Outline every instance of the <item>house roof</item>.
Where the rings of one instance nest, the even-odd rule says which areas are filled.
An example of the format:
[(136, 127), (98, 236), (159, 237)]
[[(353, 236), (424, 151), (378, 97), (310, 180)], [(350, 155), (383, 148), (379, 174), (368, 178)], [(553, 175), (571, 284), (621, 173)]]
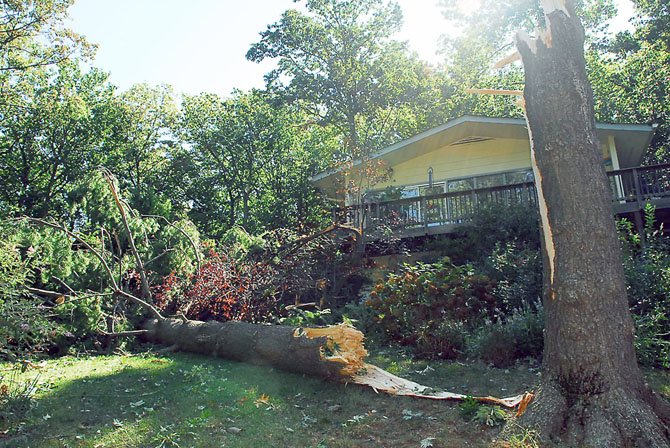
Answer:
[[(373, 154), (371, 159), (382, 159), (391, 166), (401, 163), (445, 146), (485, 139), (499, 138), (528, 139), (528, 133), (525, 119), (483, 117), (466, 115), (449, 121), (442, 125), (425, 131), (412, 137), (389, 146)], [(596, 123), (596, 129), (599, 139), (605, 143), (608, 136), (613, 136), (617, 147), (620, 167), (638, 166), (644, 152), (649, 145), (655, 131), (655, 126), (636, 124), (616, 124)], [(310, 180), (319, 186), (324, 186), (328, 183), (333, 181), (332, 177), (343, 169), (337, 168), (314, 175)], [(360, 165), (361, 161), (354, 161), (354, 166)]]

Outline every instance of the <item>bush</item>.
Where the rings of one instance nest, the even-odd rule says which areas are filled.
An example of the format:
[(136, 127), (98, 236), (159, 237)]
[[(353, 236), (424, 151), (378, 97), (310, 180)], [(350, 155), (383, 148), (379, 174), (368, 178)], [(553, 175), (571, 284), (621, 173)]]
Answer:
[(542, 295), (542, 267), (540, 251), (538, 249), (514, 242), (508, 242), (500, 244), (496, 244), (493, 250), (480, 264), (480, 268), (483, 273), (496, 281), (497, 285), (493, 293), (497, 298), (503, 317), (517, 310), (528, 307), (540, 302)]
[(268, 265), (235, 259), (225, 254), (211, 250), (206, 261), (202, 265), (200, 270), (187, 281), (180, 281), (175, 275), (167, 276), (162, 285), (155, 289), (154, 299), (158, 307), (169, 314), (174, 314), (178, 311), (185, 313), (188, 318), (200, 320), (217, 320), (221, 321), (236, 320), (251, 322), (265, 322), (275, 320), (279, 314), (279, 308), (274, 292), (270, 289), (275, 273)]
[(480, 327), (469, 342), (468, 352), (473, 356), (478, 358), (487, 363), (491, 364), (496, 367), (506, 367), (512, 365), (516, 359), (515, 354), (515, 342), (514, 338), (501, 323), (498, 322)]
[(437, 323), (431, 322), (426, 323), (419, 328), (417, 334), (417, 338), (414, 349), (416, 356), (420, 358), (453, 359), (459, 357), (463, 352), (466, 336), (466, 331), (463, 325), (459, 322), (445, 320)]
[(653, 206), (647, 204), (645, 211), (645, 226), (643, 235), (636, 234), (630, 221), (622, 220), (617, 223), (621, 242), (630, 308), (636, 325), (635, 344), (639, 361), (643, 364), (670, 368), (670, 319), (667, 314), (670, 309), (670, 238), (662, 233), (664, 229), (655, 227), (655, 211)]
[(39, 297), (28, 292), (28, 286), (51, 289), (55, 278), (68, 278), (76, 268), (82, 268), (82, 278), (91, 266), (90, 260), (85, 254), (73, 253), (69, 239), (51, 230), (36, 229), (20, 224), (0, 225), (0, 358), (16, 359), (39, 352), (45, 352), (63, 354), (75, 341), (75, 336), (89, 334), (93, 331), (101, 315), (98, 299), (84, 299), (74, 302), (63, 302), (58, 299)]
[(513, 364), (517, 359), (530, 358), (540, 358), (543, 350), (543, 331), (544, 327), (542, 306), (538, 303), (533, 308), (527, 307), (520, 310), (515, 310), (507, 319), (494, 322), (489, 322), (475, 330), (467, 341), (467, 351), (470, 356), (478, 358), (497, 367), (506, 367)]
[(390, 274), (385, 281), (376, 285), (366, 304), (375, 311), (374, 320), (388, 340), (414, 347), (418, 356), (453, 358), (462, 348), (465, 330), (475, 327), (485, 320), (493, 318), (497, 313), (496, 300), (492, 293), (496, 283), (484, 276), (473, 274), (471, 266), (455, 266), (447, 258), (433, 264), (418, 263), (412, 266), (405, 265), (399, 274)]
[(479, 209), (473, 216), (471, 221), (465, 224), (454, 234), (437, 238), (427, 241), (423, 249), (439, 251), (457, 264), (472, 263), (479, 263), (491, 254), (498, 245), (503, 247), (508, 243), (512, 243), (517, 247), (521, 247), (539, 251), (540, 245), (539, 214), (536, 207), (531, 205), (518, 204), (509, 206), (493, 205)]

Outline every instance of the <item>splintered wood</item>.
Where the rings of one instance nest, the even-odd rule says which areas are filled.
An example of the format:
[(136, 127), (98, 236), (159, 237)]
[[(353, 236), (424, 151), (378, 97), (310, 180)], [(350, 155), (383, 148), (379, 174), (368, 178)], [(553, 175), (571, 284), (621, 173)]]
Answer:
[[(394, 375), (376, 366), (366, 363), (365, 359), (368, 353), (363, 344), (364, 337), (361, 332), (346, 324), (320, 328), (300, 328), (295, 330), (294, 337), (326, 338), (327, 342), (322, 350), (322, 359), (328, 361), (340, 364), (341, 380), (370, 387), (377, 392), (382, 392), (392, 395), (438, 400), (462, 401), (470, 396), (466, 395), (444, 391), (436, 391), (431, 388)], [(507, 398), (485, 397), (471, 397), (478, 402), (512, 408), (519, 406), (518, 410), (521, 414), (534, 395), (528, 393), (519, 395)]]
[(368, 353), (364, 347), (363, 340), (364, 338), (363, 333), (348, 325), (344, 324), (334, 326), (330, 326), (321, 328), (297, 328), (294, 336), (298, 337), (303, 335), (311, 339), (325, 337), (327, 341), (325, 346), (321, 350), (322, 359), (342, 365), (339, 373), (344, 377), (353, 377), (366, 366), (364, 361)]

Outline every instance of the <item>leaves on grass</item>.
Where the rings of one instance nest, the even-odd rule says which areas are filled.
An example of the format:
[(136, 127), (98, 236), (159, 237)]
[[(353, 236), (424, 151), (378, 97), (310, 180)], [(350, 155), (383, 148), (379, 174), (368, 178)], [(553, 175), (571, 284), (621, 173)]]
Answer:
[(257, 409), (261, 406), (268, 406), (268, 409), (273, 408), (273, 407), (270, 402), (270, 398), (267, 394), (263, 394), (253, 402)]

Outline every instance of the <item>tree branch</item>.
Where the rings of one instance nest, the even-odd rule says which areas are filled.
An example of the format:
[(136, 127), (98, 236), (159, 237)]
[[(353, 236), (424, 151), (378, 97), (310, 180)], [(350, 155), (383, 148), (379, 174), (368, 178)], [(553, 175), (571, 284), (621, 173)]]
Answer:
[(26, 220), (34, 223), (61, 231), (82, 245), (92, 253), (95, 257), (99, 259), (110, 280), (114, 294), (135, 303), (148, 310), (152, 316), (160, 320), (164, 320), (165, 319), (159, 311), (153, 305), (122, 290), (118, 285), (114, 278), (114, 276), (103, 256), (98, 251), (94, 249), (84, 240), (76, 234), (70, 231), (61, 225), (38, 218), (25, 217)]
[(151, 298), (151, 293), (144, 265), (135, 245), (134, 236), (129, 226), (125, 210), (120, 200), (114, 184), (114, 179), (112, 173), (105, 169), (102, 169), (102, 174), (106, 181), (107, 181), (116, 204), (121, 214), (123, 224), (127, 232), (131, 251), (135, 259), (138, 271), (140, 275), (142, 286), (142, 297)]
[(196, 258), (197, 268), (197, 272), (199, 272), (201, 267), (201, 260), (199, 252), (197, 247), (191, 236), (182, 229), (175, 224), (176, 223), (171, 223), (168, 219), (163, 216), (157, 215), (141, 215), (142, 218), (150, 218), (164, 221), (168, 226), (172, 227), (181, 233), (185, 237), (186, 237), (190, 244), (193, 249)]

